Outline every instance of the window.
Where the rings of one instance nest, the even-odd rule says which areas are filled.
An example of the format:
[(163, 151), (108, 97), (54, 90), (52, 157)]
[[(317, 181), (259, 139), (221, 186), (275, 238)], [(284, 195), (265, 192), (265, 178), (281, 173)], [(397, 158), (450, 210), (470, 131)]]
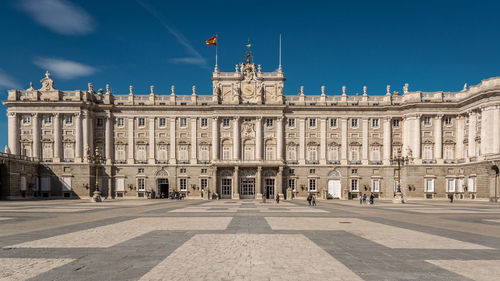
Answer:
[(139, 161), (146, 161), (146, 145), (138, 145), (137, 148), (136, 155), (136, 159)]
[(267, 146), (266, 149), (265, 160), (275, 160), (274, 153), (274, 147), (270, 146)]
[(166, 119), (164, 118), (160, 118), (159, 121), (159, 127), (165, 127), (166, 125)]
[(351, 191), (358, 191), (358, 180), (356, 179), (351, 179)]
[(433, 158), (433, 146), (431, 145), (424, 145), (423, 154), (423, 159), (426, 160), (432, 160)]
[(230, 120), (227, 118), (226, 118), (222, 119), (223, 128), (224, 127), (229, 127), (230, 125)]
[(201, 173), (204, 174), (208, 173), (207, 172), (207, 169), (203, 168), (202, 170), (201, 168)]
[(117, 127), (124, 127), (124, 118), (117, 118)]
[(444, 147), (444, 159), (446, 160), (450, 160), (454, 159), (454, 146), (450, 145), (448, 145)]
[(231, 147), (227, 146), (224, 146), (223, 149), (223, 155), (222, 160), (230, 160), (231, 158)]
[(316, 191), (316, 179), (309, 179), (309, 191)]
[(294, 126), (295, 128), (295, 119), (291, 118), (293, 119), (288, 119), (288, 126), (293, 128)]
[(452, 125), (452, 118), (450, 117), (445, 117), (444, 120), (445, 125), (449, 126)]
[(268, 127), (272, 127), (273, 125), (273, 119), (268, 118), (267, 120), (266, 118), (266, 126)]
[(185, 174), (186, 172), (186, 168), (180, 168), (180, 172), (181, 174)]
[(115, 179), (116, 187), (116, 191), (119, 192), (124, 192), (125, 190), (125, 184), (124, 180), (126, 179), (123, 178), (117, 178)]
[(353, 128), (357, 128), (358, 126), (358, 119), (353, 118), (352, 120), (351, 118), (351, 127)]
[(467, 188), (468, 192), (475, 192), (475, 178), (471, 177), (472, 178), (468, 178), (468, 184)]
[(144, 168), (138, 168), (138, 173), (144, 173)]
[(30, 124), (30, 121), (31, 119), (29, 115), (23, 115), (22, 120), (23, 120), (23, 124)]
[(372, 192), (380, 192), (380, 181), (379, 179), (376, 179), (372, 180)]
[(53, 158), (53, 154), (52, 143), (43, 143), (42, 157), (44, 160), (48, 160)]
[(206, 118), (202, 118), (200, 121), (200, 126), (204, 128), (208, 127), (208, 119)]
[(186, 145), (180, 145), (179, 148), (179, 157), (178, 157), (180, 161), (187, 161), (188, 159), (188, 146)]
[(179, 121), (179, 126), (184, 128), (185, 127), (187, 126), (187, 119), (185, 118), (180, 118)]
[(332, 146), (334, 147), (330, 147), (328, 151), (328, 160), (331, 161), (338, 161), (338, 147), (336, 146)]
[(393, 127), (399, 127), (400, 125), (400, 120), (396, 119), (394, 119), (392, 123), (393, 123)]
[(312, 118), (310, 119), (309, 120), (309, 127), (316, 127), (316, 119)]
[(400, 186), (400, 184), (399, 181), (396, 179), (394, 179), (393, 184), (393, 191), (395, 192), (399, 192), (401, 191), (399, 187), (399, 191), (398, 188), (398, 182)]
[(295, 185), (295, 179), (289, 179), (288, 182), (288, 187), (291, 188), (292, 191), (295, 191), (296, 190)]
[(244, 160), (246, 160), (250, 161), (254, 160), (254, 147), (249, 145), (245, 145), (244, 150)]
[(330, 127), (337, 127), (337, 120), (336, 118), (332, 118), (331, 120), (330, 118)]
[(459, 180), (458, 178), (457, 187), (457, 192), (462, 193), (463, 193), (464, 189), (464, 180), (465, 179), (461, 178)]
[(62, 177), (63, 188), (63, 192), (68, 192), (72, 190), (72, 178), (70, 177)]
[(351, 173), (353, 174), (357, 174), (357, 171), (359, 170), (355, 169), (351, 169)]
[(447, 192), (455, 192), (456, 184), (456, 180), (453, 178), (449, 178), (451, 179), (447, 179)]
[(117, 145), (115, 155), (116, 153), (115, 159), (118, 161), (124, 161), (126, 160), (125, 149), (125, 145)]
[(379, 127), (379, 119), (372, 119), (372, 127), (377, 128)]
[(430, 125), (431, 123), (431, 118), (427, 116), (425, 116), (423, 120), (424, 120), (423, 123), (424, 121), (424, 125)]
[(159, 145), (158, 148), (158, 160), (162, 161), (166, 161), (167, 159), (167, 145)]
[(202, 161), (209, 161), (209, 147), (208, 145), (204, 145), (200, 147), (200, 152), (199, 159)]
[(315, 174), (315, 169), (310, 169), (309, 172), (311, 174)]
[(51, 124), (52, 120), (52, 116), (50, 115), (45, 115), (44, 118), (44, 124)]
[(308, 149), (308, 160), (313, 162), (317, 161), (317, 147), (315, 146), (310, 146)]
[(180, 185), (180, 190), (182, 191), (186, 191), (187, 189), (187, 179), (183, 178), (181, 178), (179, 182), (180, 183), (179, 187)]
[(66, 115), (65, 118), (65, 123), (68, 124), (72, 124), (73, 120), (72, 115)]
[(289, 169), (288, 172), (288, 174), (293, 175), (294, 175), (294, 169)]
[(295, 161), (297, 160), (296, 147), (294, 146), (290, 146), (288, 149), (288, 160), (291, 161)]
[(96, 123), (97, 127), (103, 127), (104, 124), (104, 120), (101, 118), (97, 118)]
[(208, 186), (208, 179), (204, 178), (200, 179), (200, 186), (201, 190), (205, 190)]
[(373, 148), (372, 146), (371, 153), (371, 159), (372, 161), (376, 161), (376, 162), (380, 161), (380, 147), (378, 146), (374, 146)]
[(426, 179), (425, 180), (425, 192), (434, 192), (434, 179), (428, 179), (430, 178)]
[(74, 158), (74, 148), (73, 143), (68, 143), (64, 144), (64, 159), (67, 160), (73, 160)]
[(144, 178), (141, 178), (137, 179), (137, 187), (139, 191), (144, 191), (145, 189), (145, 180)]
[(351, 158), (350, 160), (355, 162), (358, 161), (359, 161), (359, 147), (355, 147), (351, 148), (351, 155), (350, 153)]

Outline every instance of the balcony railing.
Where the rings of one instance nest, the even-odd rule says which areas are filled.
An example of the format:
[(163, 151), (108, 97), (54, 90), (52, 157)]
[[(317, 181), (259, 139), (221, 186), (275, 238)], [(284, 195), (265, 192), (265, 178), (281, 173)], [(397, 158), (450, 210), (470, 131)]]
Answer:
[(357, 161), (348, 161), (348, 164), (354, 165), (358, 165), (362, 163), (361, 162), (360, 160), (355, 160)]
[(308, 160), (307, 159), (306, 164), (319, 164), (319, 161), (315, 160)]
[(422, 162), (424, 164), (435, 164), (436, 162), (436, 160), (432, 159), (423, 159)]
[(329, 159), (328, 164), (340, 164), (340, 161), (338, 160), (330, 160)]
[(382, 161), (369, 161), (368, 163), (371, 165), (382, 165)]

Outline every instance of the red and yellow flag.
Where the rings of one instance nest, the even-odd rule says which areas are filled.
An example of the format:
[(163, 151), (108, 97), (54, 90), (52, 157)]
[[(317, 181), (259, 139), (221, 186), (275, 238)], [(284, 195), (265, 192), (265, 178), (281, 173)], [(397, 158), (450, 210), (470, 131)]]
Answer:
[(215, 37), (212, 37), (207, 40), (206, 39), (206, 43), (208, 46), (213, 45), (217, 45), (217, 36), (213, 36)]

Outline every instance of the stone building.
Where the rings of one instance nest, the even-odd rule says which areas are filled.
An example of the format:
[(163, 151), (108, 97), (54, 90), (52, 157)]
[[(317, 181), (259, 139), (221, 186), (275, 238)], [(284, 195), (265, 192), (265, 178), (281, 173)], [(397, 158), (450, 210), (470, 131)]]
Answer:
[[(322, 197), (349, 199), (371, 191), (380, 198), (392, 198), (397, 185), (398, 165), (392, 159), (400, 156), (407, 159), (401, 169), (401, 189), (407, 198), (445, 198), (451, 194), (463, 199), (492, 197), (495, 186), (491, 166), (500, 155), (500, 78), (491, 78), (457, 92), (430, 92), (412, 91), (405, 84), (402, 94), (392, 92), (389, 85), (384, 95), (368, 95), (366, 86), (362, 94), (348, 95), (345, 85), (340, 95), (328, 95), (323, 85), (319, 95), (306, 95), (302, 86), (297, 95), (283, 95), (285, 77), (280, 66), (276, 72), (261, 72), (261, 66), (254, 63), (248, 51), (243, 63), (237, 64), (233, 72), (222, 72), (215, 68), (212, 78), (212, 95), (199, 95), (194, 86), (190, 95), (178, 95), (173, 85), (169, 94), (156, 94), (153, 85), (148, 95), (136, 95), (132, 85), (128, 94), (113, 94), (109, 85), (96, 92), (90, 82), (87, 90), (63, 91), (56, 89), (49, 73), (41, 81), (41, 88), (35, 89), (32, 83), (28, 90), (10, 90), (5, 104), (8, 108), (8, 152), (32, 157), (42, 162), (37, 186), (51, 197), (75, 196), (87, 199), (96, 187), (95, 173), (98, 167), (98, 185), (104, 196), (116, 198), (135, 198), (180, 192), (191, 198), (259, 198), (263, 195), (271, 199), (276, 193), (288, 199), (315, 193)], [(88, 155), (95, 151), (106, 157), (103, 164), (89, 163)]]
[(37, 186), (39, 171), (39, 162), (28, 156), (0, 153), (0, 199), (17, 199), (48, 196), (50, 195), (46, 192), (42, 193), (37, 193)]

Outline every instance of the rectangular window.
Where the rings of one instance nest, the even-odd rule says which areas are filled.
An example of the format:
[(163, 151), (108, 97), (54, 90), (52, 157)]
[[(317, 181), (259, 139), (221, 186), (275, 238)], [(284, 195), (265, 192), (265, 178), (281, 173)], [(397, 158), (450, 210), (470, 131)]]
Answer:
[(180, 146), (179, 147), (179, 160), (183, 161), (187, 161), (189, 156), (188, 155), (188, 146), (186, 145), (182, 145)]
[(428, 192), (434, 192), (434, 179), (425, 179), (425, 191)]
[(316, 162), (318, 157), (317, 156), (317, 147), (315, 146), (313, 146), (308, 148), (308, 160), (312, 162)]
[(51, 124), (52, 120), (52, 116), (50, 115), (45, 115), (44, 118), (44, 124)]
[(203, 190), (207, 188), (208, 186), (208, 179), (204, 178), (203, 177), (200, 181), (200, 186), (201, 190)]
[(65, 123), (68, 124), (72, 124), (73, 120), (72, 115), (66, 115), (65, 118)]
[(289, 179), (288, 182), (288, 187), (291, 188), (292, 191), (295, 191), (296, 190), (295, 185), (295, 179)]
[(288, 172), (288, 174), (293, 175), (294, 175), (294, 169), (289, 169)]
[(23, 120), (23, 124), (30, 124), (30, 121), (31, 119), (29, 115), (23, 115), (22, 120)]
[(208, 145), (204, 145), (200, 147), (200, 151), (199, 160), (202, 161), (209, 161), (209, 147)]
[(351, 169), (351, 173), (353, 174), (357, 174), (357, 169)]
[(358, 191), (358, 180), (356, 179), (351, 179), (351, 191)]
[(125, 179), (123, 178), (116, 178), (115, 182), (116, 184), (116, 191), (119, 192), (124, 192), (125, 190)]
[(268, 118), (267, 120), (266, 118), (266, 127), (272, 127), (273, 125), (273, 119)]
[(224, 118), (222, 121), (223, 127), (229, 127), (230, 125), (230, 120), (228, 118)]
[(310, 169), (309, 172), (311, 174), (315, 174), (315, 169)]
[(423, 119), (424, 126), (425, 125), (430, 125), (431, 123), (431, 118), (427, 116), (426, 115)]
[(374, 179), (372, 182), (372, 192), (380, 192), (380, 180), (378, 179)]
[(72, 190), (72, 178), (70, 177), (62, 177), (63, 188), (63, 192), (68, 192)]
[(141, 178), (137, 179), (137, 187), (139, 191), (144, 191), (145, 189), (145, 180), (144, 178)]
[(138, 145), (137, 148), (136, 155), (136, 159), (139, 161), (146, 161), (146, 145)]
[(316, 127), (316, 119), (312, 118), (310, 119), (309, 120), (309, 127)]
[(186, 168), (180, 168), (180, 172), (181, 174), (185, 174), (186, 172)]
[(231, 160), (231, 147), (226, 146), (224, 147), (223, 148), (223, 160)]
[(97, 127), (103, 127), (104, 124), (104, 120), (101, 118), (97, 118), (96, 123)]
[(357, 128), (358, 126), (358, 119), (353, 118), (352, 120), (351, 118), (351, 127), (353, 128)]
[(266, 147), (265, 161), (266, 160), (275, 160), (274, 153), (274, 147)]
[(448, 125), (452, 125), (452, 118), (450, 117), (445, 117), (444, 120), (445, 125), (450, 126)]
[(372, 119), (372, 127), (377, 128), (379, 127), (379, 119)]
[(180, 182), (180, 190), (182, 191), (186, 191), (187, 189), (187, 179), (183, 178), (181, 178), (179, 184)]
[(138, 173), (144, 173), (144, 168), (138, 168)]
[(179, 126), (182, 127), (186, 127), (187, 125), (187, 119), (185, 118), (180, 118), (179, 121)]
[(448, 179), (447, 182), (447, 192), (455, 192), (456, 184), (456, 180), (454, 179)]
[(208, 122), (207, 118), (202, 118), (200, 121), (200, 126), (204, 128), (207, 127), (208, 127)]
[(295, 119), (291, 118), (292, 119), (288, 119), (288, 126), (293, 128), (294, 126), (295, 128)]
[(331, 120), (330, 118), (330, 127), (337, 127), (337, 120), (336, 118), (332, 118)]
[(316, 179), (309, 179), (309, 191), (316, 191)]
[(166, 161), (168, 158), (167, 149), (167, 145), (159, 145), (158, 148), (158, 160), (162, 161)]
[(202, 174), (206, 174), (207, 173), (207, 169), (201, 169), (201, 172)]
[(164, 118), (160, 118), (159, 121), (159, 127), (165, 127), (166, 125), (166, 119)]
[(288, 160), (291, 161), (296, 161), (297, 159), (296, 149), (295, 146), (291, 146), (293, 147), (289, 147), (288, 152)]
[(117, 127), (124, 127), (124, 118), (117, 118)]
[(473, 177), (469, 178), (468, 177), (468, 182), (467, 191), (470, 192), (475, 192), (475, 178), (471, 178)]

